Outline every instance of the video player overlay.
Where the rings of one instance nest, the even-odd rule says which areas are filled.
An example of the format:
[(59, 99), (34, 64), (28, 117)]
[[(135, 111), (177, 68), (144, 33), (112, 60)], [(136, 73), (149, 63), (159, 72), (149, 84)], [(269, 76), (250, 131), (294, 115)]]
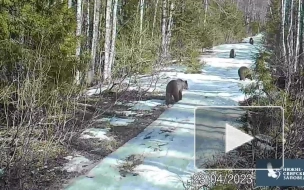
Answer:
[[(284, 149), (283, 144), (284, 130), (283, 126), (284, 120), (284, 112), (282, 107), (276, 106), (271, 107), (251, 106), (236, 106), (222, 107), (217, 106), (213, 107), (198, 107), (195, 111), (195, 164), (197, 168), (208, 170), (226, 170), (230, 169), (239, 170), (256, 170), (256, 160), (263, 159), (280, 159), (281, 161), (274, 169), (279, 169), (283, 167), (284, 159)], [(265, 168), (258, 168), (258, 170), (267, 170), (266, 165)]]

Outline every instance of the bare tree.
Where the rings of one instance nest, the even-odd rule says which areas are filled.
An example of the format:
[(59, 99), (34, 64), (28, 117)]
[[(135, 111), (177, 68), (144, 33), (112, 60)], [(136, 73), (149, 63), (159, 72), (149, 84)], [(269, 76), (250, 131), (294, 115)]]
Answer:
[(163, 0), (162, 5), (162, 36), (161, 53), (161, 62), (167, 55), (166, 44), (166, 40), (167, 34), (166, 36), (167, 28), (167, 0)]
[(153, 17), (152, 32), (152, 36), (153, 38), (155, 26), (157, 15), (158, 6), (159, 0), (156, 0), (154, 13)]
[(94, 12), (93, 29), (92, 43), (91, 54), (91, 63), (90, 68), (88, 72), (87, 83), (90, 84), (92, 83), (94, 77), (95, 67), (96, 57), (97, 49), (98, 35), (99, 25), (100, 15), (100, 11), (101, 1), (99, 0), (95, 0), (94, 3)]
[(113, 13), (112, 19), (113, 17), (112, 22), (113, 20), (112, 25), (112, 33), (111, 46), (109, 62), (110, 73), (111, 75), (111, 68), (114, 64), (115, 56), (115, 45), (116, 39), (117, 23), (117, 14), (118, 0), (114, 0)]
[(90, 39), (89, 41), (90, 37), (90, 0), (87, 0), (87, 6), (86, 21), (86, 37), (87, 35), (86, 45), (87, 49), (90, 49)]
[(111, 76), (111, 65), (110, 60), (111, 42), (111, 24), (112, 18), (111, 20), (112, 4), (112, 0), (107, 0), (106, 11), (106, 25), (105, 42), (104, 46), (105, 56), (104, 64), (103, 79), (106, 83), (108, 81)]
[(300, 44), (300, 29), (301, 17), (301, 13), (302, 1), (300, 0), (298, 0), (298, 4), (297, 19), (297, 26), (296, 41), (296, 58), (294, 66), (294, 72), (298, 71), (297, 70), (298, 61), (300, 54), (299, 56)]
[(285, 62), (283, 63), (287, 63), (286, 57), (286, 53), (285, 38), (285, 13), (286, 5), (285, 0), (281, 0), (281, 42), (284, 59)]
[(292, 71), (292, 64), (294, 60), (293, 57), (293, 46), (294, 48), (293, 41), (294, 41), (293, 38), (292, 25), (293, 27), (293, 15), (294, 5), (293, 0), (291, 0), (290, 5), (290, 12), (289, 16), (290, 16), (288, 24), (289, 24), (289, 26), (287, 36), (287, 46), (288, 54), (287, 52), (286, 57), (287, 59), (289, 64), (288, 65), (288, 76), (291, 76), (293, 72)]
[(174, 4), (173, 0), (170, 4), (170, 8), (169, 17), (167, 29), (166, 44), (166, 52), (168, 55), (168, 51), (167, 53), (170, 43), (171, 39), (172, 31), (171, 32), (173, 25), (173, 16), (174, 8)]
[(204, 0), (204, 24), (206, 24), (207, 18), (208, 4), (208, 0)]
[(71, 8), (72, 6), (72, 0), (68, 0), (68, 8)]
[[(77, 24), (76, 33), (76, 37), (80, 38), (79, 37), (81, 36), (82, 24), (82, 0), (77, 0), (77, 9), (76, 16)], [(76, 56), (78, 60), (80, 55), (81, 49), (81, 43), (80, 39), (78, 39), (77, 43), (76, 52)], [(78, 85), (80, 84), (80, 73), (78, 69), (76, 72), (75, 80), (75, 84)]]
[(144, 0), (140, 0), (140, 36), (139, 43), (141, 46), (142, 37), (143, 27), (143, 23), (144, 11), (145, 1)]

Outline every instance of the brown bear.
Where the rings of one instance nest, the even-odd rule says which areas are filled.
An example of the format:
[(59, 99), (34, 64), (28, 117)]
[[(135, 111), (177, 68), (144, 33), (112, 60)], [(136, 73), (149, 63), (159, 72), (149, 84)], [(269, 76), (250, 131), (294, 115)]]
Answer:
[(254, 42), (253, 39), (253, 38), (250, 38), (249, 42), (252, 46)]
[(182, 92), (185, 88), (186, 91), (188, 89), (188, 85), (187, 80), (178, 79), (176, 80), (172, 80), (167, 84), (166, 91), (166, 105), (168, 106), (170, 103), (172, 96), (174, 97), (174, 101), (177, 102), (180, 100), (182, 100)]
[(232, 49), (230, 51), (230, 58), (235, 58), (236, 54), (235, 55), (235, 51), (236, 50)]
[(245, 80), (245, 78), (247, 78), (251, 80), (252, 80), (251, 72), (250, 69), (244, 66), (243, 66), (239, 68), (238, 73), (238, 74), (240, 78), (240, 80)]
[(276, 87), (282, 90), (286, 89), (285, 88), (285, 84), (286, 78), (285, 76), (279, 76), (277, 79), (276, 77), (274, 81), (273, 79), (273, 85), (274, 83)]

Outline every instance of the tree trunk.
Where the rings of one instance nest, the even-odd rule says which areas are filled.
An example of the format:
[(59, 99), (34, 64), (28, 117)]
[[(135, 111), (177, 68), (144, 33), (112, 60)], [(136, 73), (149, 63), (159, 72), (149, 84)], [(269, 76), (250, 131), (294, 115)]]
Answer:
[(88, 51), (90, 48), (90, 0), (87, 0), (87, 13), (86, 22), (87, 20), (86, 25), (86, 31), (87, 41), (86, 39), (87, 44), (86, 45)]
[(158, 4), (159, 0), (156, 0), (155, 8), (154, 13), (153, 19), (152, 30), (152, 38), (154, 34), (156, 20), (157, 16)]
[(291, 1), (290, 10), (290, 15), (289, 28), (287, 38), (289, 60), (290, 65), (292, 61), (291, 59), (294, 55), (293, 49), (294, 51), (294, 34), (293, 30), (294, 22), (294, 0), (289, 0)]
[(115, 56), (115, 43), (116, 39), (117, 23), (117, 14), (118, 0), (114, 0), (114, 4), (112, 18), (113, 18), (112, 25), (112, 33), (111, 48), (109, 62), (110, 71), (111, 73), (111, 69), (114, 64)]
[(87, 83), (90, 84), (93, 82), (95, 70), (96, 54), (97, 50), (98, 34), (99, 28), (100, 12), (101, 0), (95, 0), (94, 3), (94, 10), (93, 27), (92, 45), (91, 48), (91, 63), (90, 68), (88, 72)]
[[(77, 0), (77, 8), (76, 17), (77, 21), (76, 36), (77, 37), (79, 38), (81, 35), (82, 23), (82, 0)], [(80, 57), (81, 47), (81, 43), (80, 39), (77, 40), (76, 54), (75, 54), (78, 60)], [(80, 76), (81, 74), (78, 69), (76, 72), (75, 80), (75, 84), (78, 85), (80, 84)]]
[[(302, 71), (303, 67), (303, 64), (299, 64), (301, 63), (300, 62), (302, 63), (303, 59), (303, 47), (304, 43), (303, 39), (304, 41), (303, 36), (303, 13), (301, 13), (300, 20), (300, 35), (299, 39), (300, 37), (299, 42), (300, 43), (299, 46), (300, 46), (299, 49), (299, 59), (298, 70), (301, 71)], [(304, 5), (303, 0), (301, 0), (301, 12), (304, 10)]]
[(286, 23), (290, 25), (289, 26), (287, 37), (287, 46), (288, 54), (285, 56), (287, 56), (288, 64), (288, 76), (291, 77), (292, 73), (292, 68), (294, 63), (293, 56), (293, 47), (294, 49), (293, 42), (293, 33), (292, 29), (293, 23), (293, 13), (294, 7), (293, 0), (291, 0), (290, 9), (290, 16), (289, 23)]
[(111, 18), (112, 4), (112, 0), (107, 0), (106, 9), (106, 28), (104, 48), (105, 52), (104, 68), (103, 75), (103, 79), (106, 84), (110, 79), (111, 75), (111, 66), (110, 59), (111, 41), (111, 23), (112, 19)]
[(68, 0), (68, 8), (71, 8), (73, 4), (72, 5), (72, 0)]
[(299, 64), (299, 60), (300, 52), (299, 54), (300, 46), (300, 35), (301, 19), (301, 0), (298, 0), (298, 4), (297, 19), (297, 26), (296, 41), (296, 58), (294, 66), (294, 72), (298, 71), (297, 70), (297, 65)]
[(166, 48), (166, 39), (167, 35), (166, 34), (167, 30), (166, 25), (167, 27), (167, 0), (163, 0), (162, 5), (162, 36), (161, 57), (161, 63), (167, 55)]
[(141, 46), (142, 37), (143, 27), (143, 23), (144, 11), (144, 7), (145, 1), (144, 0), (140, 0), (140, 36), (139, 43)]
[(285, 11), (286, 7), (285, 0), (281, 0), (281, 35), (282, 51), (282, 55), (284, 58), (284, 66), (285, 64), (286, 63), (287, 63), (286, 57), (286, 53), (285, 38)]
[(208, 6), (208, 0), (204, 0), (204, 26), (206, 23), (207, 16)]
[[(170, 44), (172, 32), (170, 31), (172, 31), (173, 23), (173, 16), (174, 6), (174, 2), (171, 2), (170, 7), (169, 19), (168, 24), (167, 34), (166, 41), (166, 51), (168, 51)], [(166, 52), (167, 54), (169, 53), (167, 52)]]

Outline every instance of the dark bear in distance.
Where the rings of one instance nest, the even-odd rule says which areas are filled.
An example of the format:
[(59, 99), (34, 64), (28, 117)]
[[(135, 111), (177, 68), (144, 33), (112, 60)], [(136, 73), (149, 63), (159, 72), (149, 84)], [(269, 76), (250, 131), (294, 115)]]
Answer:
[(236, 56), (235, 51), (236, 50), (232, 49), (230, 51), (230, 58), (234, 58)]
[(251, 80), (252, 80), (251, 72), (250, 69), (244, 66), (243, 66), (239, 68), (238, 73), (238, 74), (240, 78), (240, 80), (245, 80), (245, 78), (247, 78)]
[(188, 85), (187, 80), (178, 79), (176, 80), (172, 80), (167, 84), (166, 91), (166, 105), (168, 106), (170, 103), (172, 96), (174, 97), (174, 101), (177, 102), (180, 100), (182, 100), (182, 92), (185, 88), (186, 91), (188, 89)]
[(253, 39), (253, 38), (250, 38), (249, 42), (252, 46), (254, 42)]
[(278, 77), (278, 78), (274, 80), (274, 83), (279, 89), (284, 90), (285, 89), (285, 85), (286, 77), (282, 76)]

